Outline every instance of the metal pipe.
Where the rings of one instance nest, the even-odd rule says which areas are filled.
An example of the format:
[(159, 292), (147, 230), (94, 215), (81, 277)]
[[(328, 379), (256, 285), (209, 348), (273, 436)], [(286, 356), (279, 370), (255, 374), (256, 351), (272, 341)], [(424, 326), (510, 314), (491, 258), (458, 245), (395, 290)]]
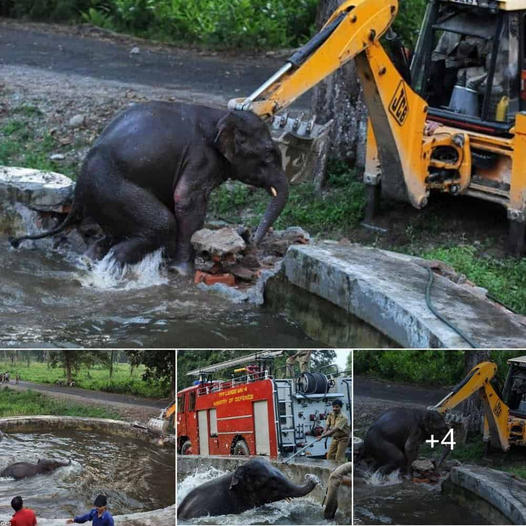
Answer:
[(292, 64), (289, 62), (284, 65), (273, 75), (250, 95), (245, 99), (244, 104), (252, 102), (270, 86), (292, 68)]
[(295, 453), (283, 461), (283, 463), (286, 463), (300, 453), (309, 447), (310, 447), (315, 443), (313, 442), (300, 449)]

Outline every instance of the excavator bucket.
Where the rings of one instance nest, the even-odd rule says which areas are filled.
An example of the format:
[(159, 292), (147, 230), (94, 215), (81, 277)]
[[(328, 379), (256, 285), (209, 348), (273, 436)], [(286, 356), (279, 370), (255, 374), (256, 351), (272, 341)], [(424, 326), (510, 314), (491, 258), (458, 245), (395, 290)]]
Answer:
[(270, 127), (272, 138), (279, 146), (282, 156), (284, 170), (290, 184), (294, 184), (304, 181), (311, 181), (316, 180), (318, 175), (324, 170), (328, 145), (329, 133), (333, 122), (332, 120), (323, 125), (315, 123), (316, 116), (305, 121), (303, 113), (296, 117), (289, 117), (288, 113), (274, 117)]

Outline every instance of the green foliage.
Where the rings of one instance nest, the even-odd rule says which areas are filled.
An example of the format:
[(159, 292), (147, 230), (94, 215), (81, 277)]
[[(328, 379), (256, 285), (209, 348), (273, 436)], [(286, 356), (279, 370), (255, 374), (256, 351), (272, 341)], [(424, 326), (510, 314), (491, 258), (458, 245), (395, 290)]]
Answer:
[(465, 274), (467, 278), (479, 286), (486, 288), (491, 295), (520, 314), (526, 314), (526, 258), (519, 259), (505, 258), (498, 259), (488, 256), (482, 256), (477, 253), (476, 247), (468, 245), (460, 245), (449, 247), (440, 247), (424, 252), (421, 256), (431, 259), (438, 259), (449, 264), (458, 272)]
[(414, 49), (415, 47), (427, 3), (427, 0), (402, 0), (399, 4), (399, 11), (394, 23), (393, 28), (397, 34), (401, 37), (403, 44), (410, 49)]
[(153, 36), (172, 42), (184, 42), (216, 47), (264, 48), (298, 46), (309, 38), (314, 32), (314, 23), (317, 0), (299, 0), (292, 2), (285, 0), (19, 0), (3, 8), (2, 15), (42, 20), (64, 20), (74, 22), (81, 20), (104, 28), (130, 32), (143, 36)]
[(56, 171), (74, 178), (76, 171), (76, 163), (68, 162), (58, 163), (49, 159), (50, 155), (58, 150), (60, 146), (52, 135), (48, 132), (47, 128), (39, 128), (38, 119), (42, 117), (42, 113), (37, 107), (22, 105), (12, 110), (14, 117), (6, 122), (0, 129), (0, 165), (13, 166), (22, 166), (41, 170)]
[(386, 379), (432, 385), (454, 385), (463, 378), (464, 360), (463, 351), (447, 350), (404, 350), (370, 351), (359, 350), (354, 352), (354, 373), (359, 374), (372, 374)]
[[(152, 378), (144, 380), (143, 375), (146, 371), (145, 366), (138, 366), (131, 371), (129, 364), (114, 364), (113, 376), (110, 380), (108, 366), (101, 364), (95, 365), (90, 368), (81, 368), (73, 374), (75, 386), (86, 389), (134, 395), (151, 398), (160, 398), (169, 396), (170, 392), (169, 386)], [(20, 376), (21, 380), (42, 383), (54, 384), (58, 381), (64, 381), (66, 376), (62, 368), (53, 368), (42, 362), (32, 362), (29, 366), (24, 362), (15, 362), (14, 366), (9, 362), (0, 362), (0, 371), (9, 371), (13, 382), (17, 372)]]
[(119, 414), (106, 408), (74, 404), (68, 401), (64, 402), (56, 400), (30, 390), (21, 392), (10, 389), (6, 387), (0, 390), (0, 417), (32, 415), (54, 415), (105, 418), (119, 418)]
[(284, 0), (167, 0), (156, 2), (153, 8), (162, 32), (169, 35), (176, 40), (184, 40), (213, 46), (230, 47), (257, 47), (264, 48), (280, 46), (293, 46), (305, 40), (312, 32), (317, 0), (300, 0), (294, 3)]
[[(364, 185), (357, 179), (355, 172), (339, 165), (332, 165), (329, 170), (328, 181), (328, 189), (321, 195), (317, 194), (312, 183), (301, 183), (290, 187), (288, 203), (273, 227), (279, 229), (294, 225), (301, 226), (313, 234), (319, 233), (336, 235), (356, 226), (363, 217), (366, 202)], [(252, 226), (257, 225), (268, 202), (268, 197), (263, 191), (254, 191), (241, 183), (235, 182), (228, 187), (224, 185), (212, 192), (208, 210), (211, 216), (234, 223), (243, 222)]]

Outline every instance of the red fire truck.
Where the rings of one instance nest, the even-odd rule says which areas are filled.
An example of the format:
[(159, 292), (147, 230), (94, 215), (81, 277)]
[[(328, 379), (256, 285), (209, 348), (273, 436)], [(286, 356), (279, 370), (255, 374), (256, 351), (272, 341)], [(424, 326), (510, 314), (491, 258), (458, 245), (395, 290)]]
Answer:
[[(328, 440), (316, 441), (317, 437), (324, 431), (325, 420), (332, 408), (332, 401), (339, 398), (344, 404), (342, 409), (350, 421), (351, 403), (351, 378), (339, 373), (335, 365), (328, 368), (327, 374), (319, 372), (302, 374), (296, 378), (277, 379), (271, 374), (273, 358), (280, 355), (283, 351), (264, 351), (188, 372), (198, 378), (193, 385), (178, 392), (177, 397), (177, 451), (181, 454), (216, 455), (266, 455), (270, 457), (285, 456), (309, 444), (308, 453), (315, 458), (325, 456), (328, 446)], [(243, 365), (234, 371), (241, 374), (226, 381), (210, 379), (210, 374), (219, 370)]]

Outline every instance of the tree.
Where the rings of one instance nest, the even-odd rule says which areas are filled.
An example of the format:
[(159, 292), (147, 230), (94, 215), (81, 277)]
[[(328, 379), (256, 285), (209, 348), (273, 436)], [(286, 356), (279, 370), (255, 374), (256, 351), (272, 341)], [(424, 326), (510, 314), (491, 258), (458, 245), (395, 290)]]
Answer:
[[(329, 145), (328, 157), (334, 159), (345, 162), (360, 169), (364, 167), (367, 111), (361, 96), (361, 88), (358, 78), (354, 61), (350, 61), (345, 65), (317, 85), (313, 91), (311, 106), (312, 113), (317, 116), (317, 122), (324, 124), (333, 119), (333, 126), (329, 135)], [(319, 0), (316, 18), (316, 26), (320, 28), (343, 0)]]
[(165, 385), (169, 383), (171, 397), (175, 398), (175, 386), (176, 364), (175, 350), (130, 350), (125, 352), (130, 360), (130, 365), (134, 367), (143, 364), (146, 368), (142, 378), (145, 381), (155, 380), (160, 382)]
[(49, 351), (48, 358), (48, 362), (51, 367), (55, 367), (59, 366), (63, 368), (65, 373), (67, 383), (71, 384), (73, 380), (73, 371), (77, 372), (83, 366), (90, 367), (98, 361), (104, 361), (107, 351), (68, 350), (64, 350), (60, 351)]

